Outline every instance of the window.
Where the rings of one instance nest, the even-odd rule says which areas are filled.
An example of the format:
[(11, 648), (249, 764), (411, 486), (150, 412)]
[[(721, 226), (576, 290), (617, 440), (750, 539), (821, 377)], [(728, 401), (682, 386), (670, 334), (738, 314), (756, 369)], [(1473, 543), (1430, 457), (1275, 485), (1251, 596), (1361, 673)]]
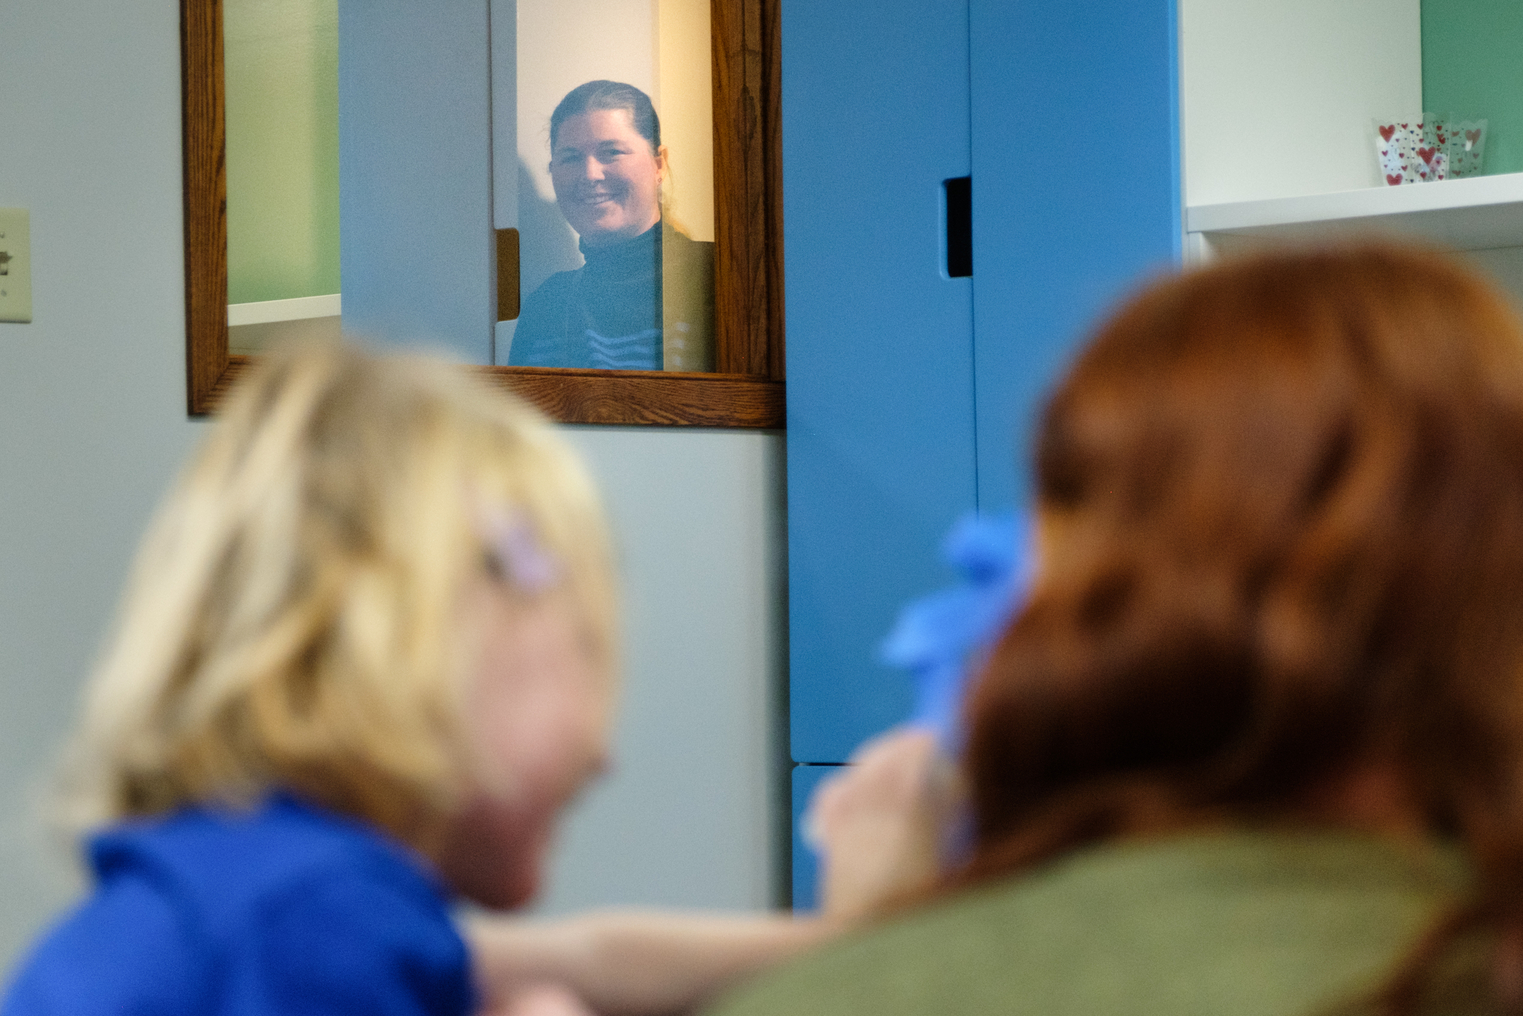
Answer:
[[(783, 371), (778, 30), (778, 0), (714, 0), (711, 7), (713, 103), (714, 309), (712, 372), (482, 366), (499, 381), (562, 422), (776, 428), (783, 425)], [(225, 91), (220, 0), (182, 0), (188, 401), (191, 414), (207, 413), (252, 357), (229, 352), (225, 136)], [(505, 261), (515, 254), (497, 244)]]

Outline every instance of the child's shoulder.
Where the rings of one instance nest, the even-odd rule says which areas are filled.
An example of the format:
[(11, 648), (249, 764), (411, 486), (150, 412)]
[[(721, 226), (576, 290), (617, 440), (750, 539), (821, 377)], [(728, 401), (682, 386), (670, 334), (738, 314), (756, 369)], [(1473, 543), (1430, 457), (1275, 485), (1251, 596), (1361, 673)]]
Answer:
[(3, 1005), (3, 1016), (28, 1016), (66, 1012), (83, 1016), (123, 1012), (176, 1014), (210, 1010), (206, 1002), (208, 964), (169, 901), (146, 882), (126, 880), (96, 891), (63, 919), (33, 948), (14, 973)]
[(96, 1012), (121, 1011), (112, 1000), (118, 994), (139, 1001), (166, 992), (177, 1004), (143, 1010), (155, 1012), (206, 1011), (201, 1001), (251, 993), (256, 1011), (283, 1012), (279, 998), (318, 994), (344, 1000), (353, 1009), (397, 1004), (404, 995), (419, 1005), (396, 1010), (435, 1013), (468, 1012), (472, 1005), (468, 957), (437, 881), (407, 849), (362, 824), (277, 796), (251, 810), (189, 809), (156, 819), (124, 823), (99, 834), (90, 845), (90, 858), (98, 878), (95, 893), (45, 940), (21, 971), (3, 1016), (55, 1010), (19, 1004), (31, 993), (57, 1001), (84, 984), (98, 985), (101, 1006), (75, 1005), (57, 1011)]
[(425, 911), (446, 912), (444, 889), (422, 859), (407, 848), (365, 824), (277, 794), (249, 809), (211, 807), (184, 809), (166, 816), (122, 823), (94, 837), (88, 852), (97, 880), (103, 886), (122, 878), (148, 878), (208, 922), (237, 918), (245, 910), (275, 907), (283, 897), (325, 884), (352, 882), (383, 886)]

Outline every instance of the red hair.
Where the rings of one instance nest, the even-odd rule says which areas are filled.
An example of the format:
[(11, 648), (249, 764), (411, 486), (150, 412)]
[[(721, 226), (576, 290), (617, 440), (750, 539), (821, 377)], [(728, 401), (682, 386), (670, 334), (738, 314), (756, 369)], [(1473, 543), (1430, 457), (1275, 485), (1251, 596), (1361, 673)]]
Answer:
[[(1469, 913), (1523, 936), (1523, 330), (1507, 303), (1489, 286), (1433, 252), (1379, 246), (1244, 259), (1165, 281), (1144, 292), (1101, 329), (1052, 398), (1042, 422), (1036, 461), (1040, 507), (1054, 532), (1038, 587), (995, 651), (969, 699), (966, 769), (975, 811), (975, 855), (966, 877), (987, 878), (1144, 825), (1157, 806), (1254, 820), (1288, 814), (1310, 794), (1374, 762), (1393, 769), (1432, 834), (1457, 838), (1473, 859), (1481, 888)], [(1523, 951), (1509, 951), (1519, 969), (1498, 973), (1523, 984)]]

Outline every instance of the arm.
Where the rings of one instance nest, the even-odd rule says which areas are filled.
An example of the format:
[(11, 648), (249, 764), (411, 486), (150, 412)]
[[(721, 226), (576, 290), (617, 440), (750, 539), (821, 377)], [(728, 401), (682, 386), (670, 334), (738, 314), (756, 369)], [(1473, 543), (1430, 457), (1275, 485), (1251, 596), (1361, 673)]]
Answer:
[(602, 911), (554, 921), (490, 916), (470, 918), (465, 931), (473, 953), (477, 979), (488, 1009), (536, 984), (563, 984), (600, 1013), (618, 1016), (680, 1012), (698, 1005), (731, 984), (830, 937), (840, 925), (825, 919), (767, 915), (714, 915), (666, 913), (651, 911)]
[(942, 869), (944, 833), (960, 799), (950, 764), (938, 751), (933, 733), (903, 729), (873, 740), (854, 756), (853, 765), (818, 790), (807, 820), (822, 850), (822, 917), (681, 914), (650, 911), (598, 912), (553, 921), (491, 916), (474, 918), (466, 925), (477, 977), (489, 1010), (519, 996), (526, 988), (548, 984), (566, 987), (598, 1012), (618, 1016), (680, 1012), (700, 1004), (728, 986), (877, 915), (885, 906), (933, 886)]

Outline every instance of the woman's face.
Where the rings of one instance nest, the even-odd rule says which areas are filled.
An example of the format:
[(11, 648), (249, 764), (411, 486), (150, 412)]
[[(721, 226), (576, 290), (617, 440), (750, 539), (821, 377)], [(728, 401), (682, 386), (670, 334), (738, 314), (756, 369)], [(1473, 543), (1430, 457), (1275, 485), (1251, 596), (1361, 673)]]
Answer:
[(595, 110), (568, 118), (557, 130), (550, 168), (556, 198), (563, 215), (587, 246), (599, 246), (638, 236), (660, 221), (659, 190), (666, 171), (665, 147), (653, 151), (650, 143), (634, 128), (631, 112), (627, 109)]
[(469, 673), (465, 701), (467, 731), (483, 767), (474, 794), (450, 828), (439, 860), (443, 875), (459, 893), (499, 910), (524, 904), (536, 894), (558, 816), (579, 790), (606, 766), (613, 697), (609, 679), (600, 666), (579, 611), (564, 588), (527, 598), (500, 582), (482, 576), (467, 590), (464, 632), (474, 636), (475, 663)]

